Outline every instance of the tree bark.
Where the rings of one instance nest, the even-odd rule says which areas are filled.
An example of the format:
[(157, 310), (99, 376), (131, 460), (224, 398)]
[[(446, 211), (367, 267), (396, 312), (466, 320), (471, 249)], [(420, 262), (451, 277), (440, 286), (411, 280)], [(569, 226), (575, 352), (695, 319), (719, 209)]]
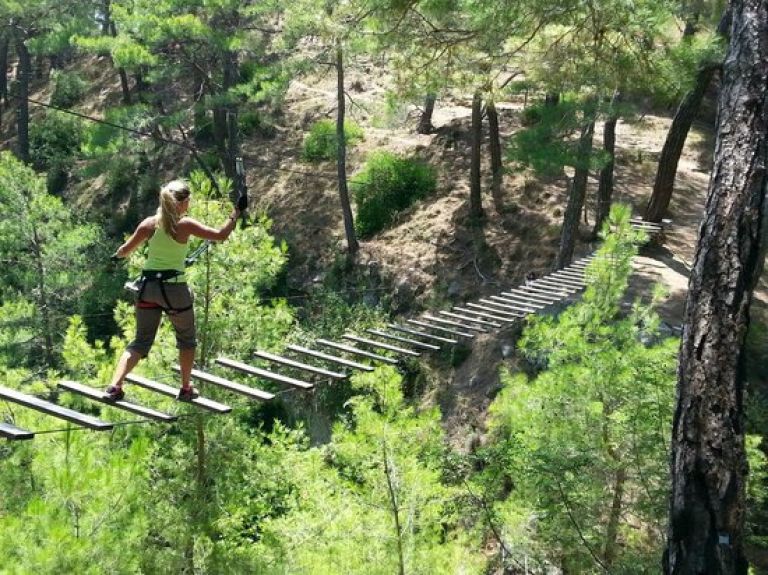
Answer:
[(678, 368), (677, 402), (674, 416), (671, 461), (672, 488), (664, 569), (667, 574), (746, 574), (748, 566), (744, 554), (745, 484), (747, 465), (745, 453), (743, 400), (744, 386), (743, 347), (748, 325), (751, 291), (760, 274), (764, 258), (768, 143), (768, 103), (764, 94), (768, 75), (768, 0), (734, 0), (733, 23), (718, 106), (718, 121), (714, 165), (710, 180), (707, 203), (690, 280)]
[(656, 177), (651, 197), (646, 208), (645, 219), (659, 223), (666, 214), (672, 196), (679, 160), (692, 123), (700, 107), (704, 94), (716, 71), (716, 66), (707, 66), (698, 71), (694, 88), (685, 95), (676, 112), (666, 137), (659, 159)]
[(480, 93), (476, 92), (473, 97), (472, 106), (471, 123), (472, 144), (471, 151), (470, 182), (469, 213), (470, 220), (476, 221), (480, 219), (483, 215), (481, 195), (481, 175), (480, 171), (481, 157), (482, 123), (482, 99)]
[[(111, 17), (111, 0), (103, 0), (102, 7), (102, 35), (107, 36), (116, 37), (117, 33), (115, 24)], [(123, 67), (116, 67), (120, 81), (122, 94), (122, 100), (124, 105), (131, 105), (132, 101), (130, 91), (130, 87), (127, 74)], [(114, 60), (110, 59), (114, 67)]]
[(623, 507), (623, 498), (627, 476), (626, 468), (620, 467), (615, 471), (613, 495), (610, 514), (606, 530), (606, 537), (603, 555), (603, 562), (607, 568), (611, 566), (615, 560), (618, 548), (618, 530), (621, 519), (621, 514)]
[(420, 117), (419, 123), (416, 131), (420, 134), (429, 134), (434, 131), (434, 127), (431, 121), (432, 120), (436, 99), (436, 94), (432, 93), (426, 95), (425, 101), (424, 110)]
[[(645, 219), (654, 222), (660, 222), (667, 212), (673, 192), (677, 169), (680, 157), (691, 126), (700, 108), (703, 97), (720, 65), (710, 64), (702, 67), (696, 77), (694, 88), (685, 95), (676, 112), (666, 137), (659, 159), (653, 191), (645, 211)], [(730, 21), (730, 12), (726, 10), (718, 26), (718, 33), (723, 36), (727, 35), (727, 27)]]
[(17, 81), (18, 87), (17, 128), (17, 154), (19, 159), (29, 165), (29, 106), (28, 102), (29, 92), (29, 86), (31, 75), (31, 60), (24, 39), (18, 38), (16, 41), (16, 51), (18, 56)]
[(486, 108), (489, 126), (489, 143), (492, 181), (491, 182), (491, 192), (496, 212), (501, 215), (503, 213), (504, 207), (501, 191), (503, 180), (503, 169), (499, 129), (498, 114), (493, 100), (489, 98)]
[(344, 126), (345, 120), (345, 88), (343, 54), (343, 49), (340, 38), (336, 40), (337, 99), (337, 120), (336, 125), (337, 147), (337, 171), (340, 200), (348, 249), (348, 258), (353, 259), (359, 247), (354, 228), (354, 223), (349, 196), (346, 172), (346, 147)]
[[(0, 65), (1, 69), (0, 80), (0, 103), (7, 107), (8, 101), (8, 75), (7, 77), (8, 62), (9, 40), (7, 36), (0, 36)], [(4, 109), (4, 106), (0, 111), (1, 114)]]
[(617, 90), (612, 97), (609, 114), (605, 122), (603, 132), (603, 149), (609, 158), (608, 163), (601, 169), (597, 195), (595, 221), (593, 232), (593, 237), (597, 237), (604, 221), (609, 214), (614, 184), (615, 150), (615, 134), (618, 117), (617, 107), (621, 99), (621, 92)]
[(556, 263), (556, 269), (560, 269), (570, 264), (572, 259), (579, 227), (579, 217), (585, 200), (587, 181), (589, 170), (589, 162), (592, 150), (594, 131), (594, 112), (592, 105), (587, 105), (585, 117), (586, 123), (583, 128), (579, 139), (575, 171), (567, 206), (564, 214), (559, 251)]

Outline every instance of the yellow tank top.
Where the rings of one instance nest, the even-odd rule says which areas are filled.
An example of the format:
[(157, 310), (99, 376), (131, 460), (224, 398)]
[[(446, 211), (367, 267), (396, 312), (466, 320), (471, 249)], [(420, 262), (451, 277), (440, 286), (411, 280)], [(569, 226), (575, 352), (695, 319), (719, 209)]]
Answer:
[[(163, 230), (162, 226), (158, 224), (152, 236), (148, 242), (148, 256), (144, 266), (144, 270), (177, 270), (183, 273), (185, 269), (185, 265), (184, 261), (188, 252), (188, 243), (180, 243), (175, 240)], [(177, 281), (185, 281), (180, 275)]]

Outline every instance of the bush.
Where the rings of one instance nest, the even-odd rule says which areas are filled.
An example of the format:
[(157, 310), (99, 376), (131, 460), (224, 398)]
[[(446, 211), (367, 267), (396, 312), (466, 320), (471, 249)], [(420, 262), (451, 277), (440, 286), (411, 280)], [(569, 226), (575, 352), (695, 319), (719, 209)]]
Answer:
[(244, 111), (239, 116), (239, 125), (241, 133), (245, 136), (251, 136), (258, 135), (265, 138), (274, 138), (276, 134), (276, 130), (274, 125), (265, 120), (262, 114), (257, 111)]
[(420, 160), (402, 157), (386, 152), (380, 152), (372, 155), (361, 172), (351, 182), (354, 197), (357, 207), (356, 230), (361, 237), (369, 237), (389, 225), (398, 213), (410, 206), (417, 200), (424, 198), (436, 189), (436, 176), (433, 168)]
[[(336, 158), (337, 151), (336, 130), (336, 123), (331, 120), (325, 119), (317, 122), (311, 127), (310, 132), (304, 142), (303, 155), (306, 160), (313, 161), (331, 160)], [(363, 131), (358, 125), (352, 122), (345, 122), (344, 133), (345, 131), (345, 143), (350, 147), (363, 138)]]
[(80, 120), (61, 113), (49, 113), (40, 120), (32, 122), (30, 126), (30, 153), (34, 169), (51, 172), (48, 184), (50, 194), (60, 192), (66, 184), (67, 174), (74, 160), (75, 154), (79, 151), (83, 137), (83, 127)]
[(76, 73), (56, 72), (54, 78), (54, 87), (51, 99), (51, 105), (60, 108), (70, 108), (81, 100), (85, 93), (86, 87), (85, 81)]

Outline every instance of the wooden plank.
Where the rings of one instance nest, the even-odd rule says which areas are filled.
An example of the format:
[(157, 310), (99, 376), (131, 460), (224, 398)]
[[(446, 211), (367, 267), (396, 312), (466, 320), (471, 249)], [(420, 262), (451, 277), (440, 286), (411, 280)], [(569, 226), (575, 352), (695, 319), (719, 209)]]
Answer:
[(479, 317), (492, 322), (499, 322), (510, 323), (514, 321), (514, 318), (508, 317), (504, 317), (477, 310), (472, 309), (459, 306), (454, 306), (453, 310), (470, 317), (475, 316)]
[[(154, 391), (170, 398), (176, 399), (178, 394), (178, 389), (149, 379), (135, 374), (128, 374), (126, 377), (127, 380), (149, 390)], [(201, 397), (189, 401), (185, 401), (181, 403), (189, 403), (201, 408), (217, 413), (227, 413), (231, 411), (232, 407)]]
[(532, 300), (520, 295), (516, 295), (499, 296), (495, 295), (489, 296), (489, 300), (497, 302), (506, 305), (520, 306), (533, 312), (544, 309), (548, 306), (550, 302), (543, 303), (543, 302)]
[(0, 399), (12, 402), (78, 425), (91, 429), (99, 431), (109, 430), (113, 428), (113, 424), (98, 419), (76, 411), (9, 388), (0, 387)]
[[(402, 343), (427, 351), (440, 351), (440, 346), (438, 345), (430, 344), (390, 333), (375, 329), (366, 329), (366, 333), (367, 333)], [(425, 334), (418, 332), (420, 336)]]
[[(543, 297), (550, 298), (552, 303), (560, 302), (570, 294), (561, 290), (556, 290), (552, 287), (531, 285), (526, 285), (519, 288), (538, 297)], [(503, 295), (508, 292), (502, 292)]]
[(368, 365), (362, 364), (349, 360), (330, 355), (320, 351), (292, 344), (291, 344), (286, 347), (286, 349), (309, 356), (354, 369), (370, 372), (374, 370), (374, 368)]
[[(504, 326), (501, 324), (494, 322), (481, 319), (452, 312), (440, 310), (439, 314), (456, 320), (460, 320), (466, 322), (472, 322), (477, 323), (484, 326), (488, 326), (496, 328), (500, 328)], [(475, 329), (469, 325), (463, 324), (462, 327), (470, 329)]]
[(499, 297), (517, 299), (521, 298), (536, 304), (547, 306), (557, 302), (559, 298), (555, 296), (551, 296), (544, 293), (539, 293), (532, 291), (525, 287), (520, 287), (501, 292)]
[(11, 424), (3, 422), (0, 422), (0, 437), (10, 440), (28, 440), (34, 438), (34, 433), (17, 427)]
[(264, 351), (258, 350), (253, 353), (256, 357), (309, 372), (314, 374), (319, 375), (333, 379), (344, 379), (349, 376), (346, 374), (332, 371), (284, 357)]
[(575, 279), (583, 280), (588, 278), (585, 269), (572, 269), (567, 267), (555, 272), (564, 276), (572, 277)]
[(88, 398), (94, 401), (102, 403), (152, 420), (164, 422), (171, 422), (176, 420), (177, 416), (165, 413), (123, 400), (113, 401), (108, 399), (105, 395), (103, 391), (87, 386), (75, 381), (67, 380), (60, 380), (57, 385), (61, 388)]
[(287, 376), (286, 376), (253, 366), (238, 361), (223, 357), (219, 357), (214, 360), (217, 364), (251, 375), (272, 381), (284, 384), (303, 390), (308, 390), (314, 388), (313, 384)]
[(351, 346), (323, 339), (318, 339), (315, 341), (319, 344), (352, 354), (367, 358), (373, 360), (393, 365), (398, 365), (398, 360), (391, 358), (379, 355)]
[(406, 355), (414, 357), (420, 357), (421, 353), (389, 344), (347, 333), (342, 336), (345, 339), (366, 345), (382, 349), (403, 355)]
[[(207, 373), (196, 369), (192, 369), (191, 376), (196, 379), (248, 397), (255, 400), (266, 401), (274, 398), (274, 394), (217, 376), (218, 375)], [(173, 368), (179, 370), (178, 365)]]
[(497, 300), (481, 298), (479, 301), (485, 305), (501, 308), (505, 310), (511, 310), (517, 312), (521, 312), (524, 314), (536, 313), (537, 309), (541, 309), (541, 306), (534, 307), (520, 304), (504, 303)]
[(549, 279), (554, 280), (578, 287), (582, 287), (586, 285), (585, 279), (581, 278), (576, 278), (569, 276), (561, 274), (561, 272), (555, 272), (542, 279)]
[(497, 315), (508, 320), (523, 317), (527, 314), (523, 313), (503, 310), (484, 305), (477, 304), (473, 302), (469, 302), (465, 305), (473, 312), (476, 310), (489, 313), (493, 315)]
[[(439, 318), (432, 316), (428, 314), (424, 314), (421, 318), (430, 322), (431, 322), (463, 328), (483, 333), (487, 332), (487, 330), (483, 328), (478, 326), (468, 325), (455, 321), (450, 320), (443, 318)], [(410, 322), (412, 320), (407, 320)]]
[[(457, 344), (459, 340), (444, 337), (421, 331), (410, 327), (397, 324), (387, 324), (389, 328), (408, 334), (425, 338), (431, 340), (453, 345)], [(406, 320), (416, 325), (421, 324), (435, 330), (438, 326), (432, 326), (424, 322), (419, 322), (416, 320)], [(443, 328), (436, 330), (439, 331), (445, 331), (447, 332), (454, 331)], [(471, 333), (468, 337), (474, 337)]]
[(567, 286), (556, 282), (552, 280), (540, 279), (534, 281), (536, 287), (546, 287), (553, 291), (558, 291), (563, 292), (568, 294), (575, 293), (581, 289), (573, 286)]

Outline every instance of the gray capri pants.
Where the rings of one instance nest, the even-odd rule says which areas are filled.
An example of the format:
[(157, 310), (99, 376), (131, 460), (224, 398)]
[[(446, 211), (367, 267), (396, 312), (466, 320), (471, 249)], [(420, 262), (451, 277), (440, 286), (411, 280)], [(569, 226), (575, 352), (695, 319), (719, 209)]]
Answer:
[[(143, 291), (141, 300), (136, 302), (136, 334), (134, 340), (128, 345), (128, 349), (136, 352), (143, 357), (147, 356), (154, 342), (164, 309), (168, 305), (160, 290), (160, 281), (147, 281)], [(194, 310), (191, 306), (187, 310), (177, 313), (168, 313), (168, 317), (174, 328), (178, 349), (194, 349), (196, 345), (196, 334)], [(186, 283), (173, 283), (166, 281), (163, 286), (169, 302), (173, 308), (184, 308), (192, 305), (193, 299), (191, 291)]]

